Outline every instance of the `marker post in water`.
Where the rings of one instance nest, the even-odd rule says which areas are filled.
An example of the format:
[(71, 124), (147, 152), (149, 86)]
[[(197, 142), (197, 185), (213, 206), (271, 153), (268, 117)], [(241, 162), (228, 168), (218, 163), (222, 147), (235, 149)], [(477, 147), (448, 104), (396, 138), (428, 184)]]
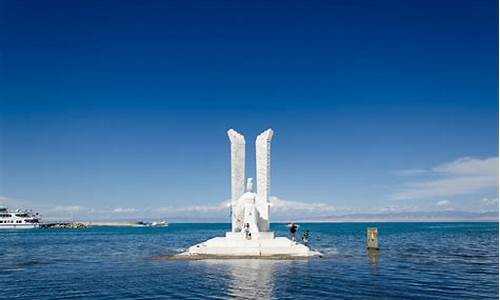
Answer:
[(371, 227), (367, 228), (367, 249), (370, 250), (379, 250), (378, 233), (378, 229), (375, 227)]

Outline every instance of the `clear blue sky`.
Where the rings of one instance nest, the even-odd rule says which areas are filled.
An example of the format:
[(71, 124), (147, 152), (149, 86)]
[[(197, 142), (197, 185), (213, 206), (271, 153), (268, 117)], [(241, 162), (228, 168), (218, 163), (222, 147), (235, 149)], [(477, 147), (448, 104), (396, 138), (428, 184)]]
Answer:
[[(272, 147), (272, 194), (283, 200), (323, 205), (332, 211), (363, 211), (375, 209), (408, 210), (454, 209), (465, 210), (498, 210), (498, 184), (492, 184), (491, 163), (498, 164), (498, 1), (423, 1), (411, 1), (199, 1), (2, 1), (0, 5), (0, 68), (2, 148), (0, 196), (51, 207), (76, 206), (87, 209), (154, 209), (164, 207), (216, 206), (229, 197), (229, 145), (225, 132), (231, 127), (247, 135), (248, 176), (254, 174), (253, 143), (256, 134), (269, 127), (276, 131)], [(461, 174), (462, 164), (475, 170)], [(439, 171), (452, 165), (460, 170)]]

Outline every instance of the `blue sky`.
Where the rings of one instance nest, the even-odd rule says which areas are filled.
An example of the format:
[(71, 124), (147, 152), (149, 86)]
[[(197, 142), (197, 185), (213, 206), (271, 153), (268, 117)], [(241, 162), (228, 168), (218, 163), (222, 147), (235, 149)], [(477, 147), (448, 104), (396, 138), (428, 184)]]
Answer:
[(368, 211), (426, 211), (439, 210), (498, 211), (498, 3), (494, 1), (312, 1), (304, 2), (184, 1), (4, 1), (0, 4), (1, 161), (0, 195), (6, 204), (35, 206), (49, 215), (93, 213), (121, 217), (156, 214), (168, 217), (226, 215), (222, 202), (229, 198), (229, 143), (224, 132), (231, 127), (247, 136), (248, 176), (254, 173), (253, 143), (256, 135), (269, 127), (276, 131), (272, 147), (272, 186), (276, 213), (317, 216)]

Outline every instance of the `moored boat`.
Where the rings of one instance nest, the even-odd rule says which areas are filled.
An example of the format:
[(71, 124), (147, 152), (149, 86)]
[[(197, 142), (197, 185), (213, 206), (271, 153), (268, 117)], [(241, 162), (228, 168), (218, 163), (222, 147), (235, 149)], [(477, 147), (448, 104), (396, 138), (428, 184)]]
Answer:
[(25, 229), (38, 228), (40, 225), (40, 220), (41, 216), (37, 213), (33, 213), (32, 210), (23, 209), (9, 210), (4, 206), (0, 206), (0, 229)]

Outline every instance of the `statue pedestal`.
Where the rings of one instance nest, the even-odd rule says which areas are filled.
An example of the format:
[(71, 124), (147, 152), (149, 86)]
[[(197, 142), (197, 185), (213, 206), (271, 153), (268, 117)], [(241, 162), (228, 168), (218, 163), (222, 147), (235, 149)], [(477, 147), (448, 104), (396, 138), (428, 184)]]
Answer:
[(179, 254), (180, 256), (221, 257), (255, 258), (262, 257), (282, 257), (286, 258), (301, 257), (308, 257), (321, 256), (321, 253), (315, 251), (300, 243), (294, 242), (287, 238), (283, 237), (274, 237), (274, 232), (260, 232), (252, 234), (252, 239), (246, 239), (241, 232), (227, 232), (225, 237), (216, 237), (190, 247), (186, 252)]
[[(252, 233), (252, 240), (258, 240), (269, 239), (273, 239), (274, 237), (274, 232), (256, 232)], [(244, 240), (244, 234), (240, 232), (226, 232), (226, 238), (236, 240)]]

